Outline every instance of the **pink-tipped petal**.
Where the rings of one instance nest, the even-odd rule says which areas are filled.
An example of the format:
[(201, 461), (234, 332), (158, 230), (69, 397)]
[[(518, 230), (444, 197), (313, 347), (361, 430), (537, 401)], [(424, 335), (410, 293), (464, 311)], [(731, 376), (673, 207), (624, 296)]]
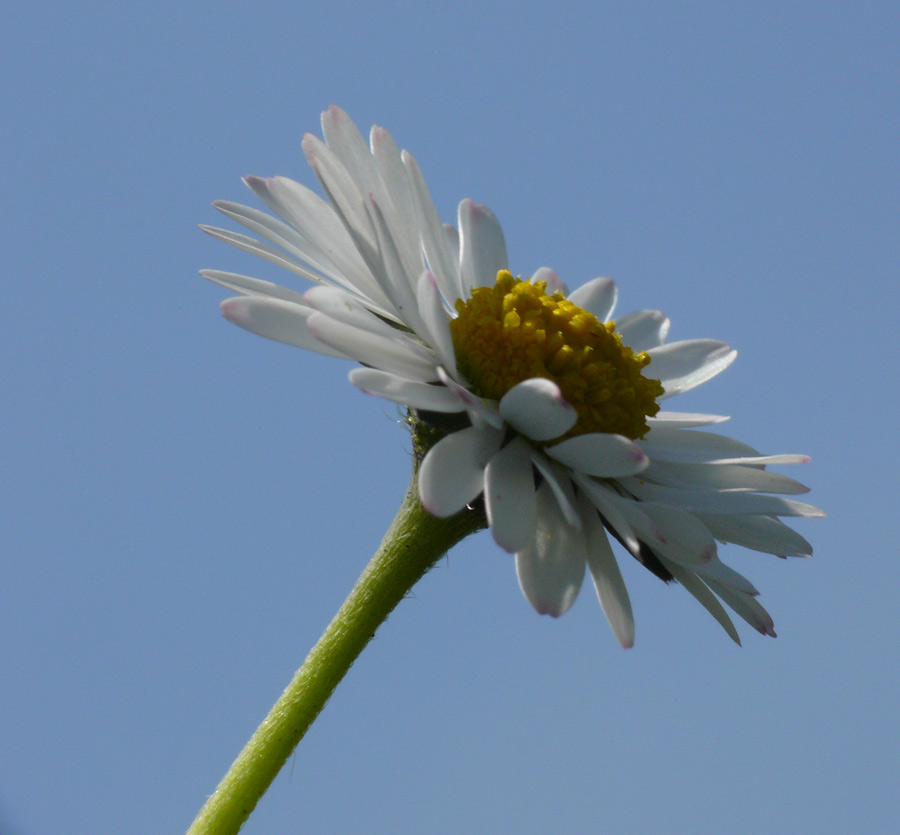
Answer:
[(730, 420), (728, 416), (660, 411), (653, 418), (647, 418), (648, 425), (651, 429), (658, 428), (689, 428), (716, 424)]
[(704, 581), (699, 578), (694, 572), (675, 563), (662, 558), (663, 563), (677, 581), (710, 613), (723, 628), (732, 640), (740, 647), (741, 642), (735, 626), (722, 605)]
[(443, 367), (438, 367), (438, 376), (443, 385), (458, 398), (463, 407), (482, 421), (495, 428), (499, 429), (503, 427), (503, 420), (498, 411), (487, 401), (474, 394), (451, 377)]
[(645, 310), (629, 314), (617, 320), (616, 329), (621, 335), (623, 343), (636, 352), (641, 352), (656, 348), (664, 343), (670, 327), (670, 321), (662, 312), (654, 310)]
[(587, 282), (568, 295), (569, 300), (593, 315), (601, 322), (606, 322), (611, 317), (616, 305), (618, 294), (617, 288), (613, 279), (600, 277)]
[(623, 648), (630, 648), (634, 645), (635, 631), (633, 614), (628, 593), (619, 567), (611, 548), (605, 531), (596, 511), (583, 495), (580, 499), (580, 508), (587, 539), (586, 560), (599, 601), (615, 636)]
[(434, 348), (443, 367), (453, 376), (457, 374), (455, 352), (449, 325), (450, 317), (447, 311), (435, 278), (430, 271), (423, 271), (418, 280), (417, 293), (420, 317), (429, 337), (429, 342)]
[(420, 346), (410, 340), (370, 332), (338, 320), (317, 311), (309, 319), (309, 328), (317, 340), (359, 361), (388, 372), (420, 382), (431, 382), (438, 380), (437, 367), (433, 358), (423, 355)]
[(813, 552), (812, 546), (805, 538), (782, 522), (770, 516), (735, 516), (727, 514), (717, 514), (697, 513), (698, 518), (706, 525), (715, 538), (722, 542), (733, 543), (752, 550), (784, 557), (792, 556), (801, 557), (811, 557)]
[(664, 398), (688, 391), (705, 382), (725, 370), (736, 358), (737, 352), (724, 343), (709, 339), (697, 339), (671, 343), (648, 350), (651, 360), (644, 372), (646, 376), (660, 380), (665, 390)]
[(581, 530), (581, 516), (577, 509), (578, 503), (571, 477), (572, 473), (569, 469), (543, 454), (540, 450), (531, 449), (531, 461), (550, 487), (562, 513), (568, 524), (575, 530)]
[(306, 306), (303, 294), (277, 284), (247, 276), (215, 270), (204, 269), (199, 271), (203, 277), (230, 290), (246, 295), (258, 295), (295, 303), (302, 306)]
[(442, 294), (451, 304), (463, 295), (460, 279), (458, 256), (448, 242), (447, 236), (415, 158), (404, 150), (400, 156), (409, 175), (414, 203), (421, 230), (422, 246), (429, 268), (434, 275)]
[(545, 292), (549, 295), (559, 292), (566, 296), (568, 295), (568, 289), (566, 285), (554, 270), (548, 267), (540, 267), (531, 275), (531, 282), (535, 283), (539, 281), (544, 281), (546, 285)]
[(484, 486), (484, 467), (499, 448), (502, 436), (500, 432), (489, 428), (472, 427), (449, 434), (428, 451), (419, 470), (418, 485), (420, 500), (427, 511), (438, 518), (445, 518), (458, 512), (480, 495)]
[(558, 386), (553, 381), (543, 378), (532, 378), (519, 383), (507, 392), (499, 402), (499, 414), (519, 432), (534, 441), (545, 441), (554, 439), (566, 433), (576, 423), (578, 416), (574, 408), (563, 398)]
[(635, 443), (624, 436), (600, 433), (577, 435), (545, 449), (545, 453), (561, 463), (586, 474), (601, 477), (612, 478), (632, 475), (641, 471), (649, 465), (649, 459)]
[(498, 545), (509, 553), (514, 553), (526, 547), (535, 534), (537, 505), (534, 480), (529, 445), (520, 437), (501, 449), (488, 463), (484, 473), (486, 513), (491, 532)]
[(349, 378), (352, 383), (366, 393), (386, 399), (415, 409), (446, 413), (454, 413), (463, 411), (463, 407), (458, 398), (444, 387), (410, 380), (400, 376), (372, 368), (355, 368), (350, 371)]
[(692, 567), (708, 563), (716, 557), (717, 549), (715, 541), (709, 531), (695, 516), (680, 508), (657, 502), (640, 502), (641, 510), (651, 519), (662, 538), (661, 542), (652, 543), (655, 550), (680, 564)]
[(468, 198), (459, 203), (458, 217), (461, 247), (460, 258), (460, 272), (463, 291), (466, 296), (474, 288), (494, 285), (498, 272), (507, 268), (508, 262), (505, 239), (500, 225), (493, 213), (488, 207), (475, 203)]
[(565, 613), (573, 605), (582, 584), (586, 566), (585, 537), (581, 532), (573, 530), (564, 519), (549, 488), (544, 483), (538, 490), (537, 528), (531, 544), (516, 554), (516, 569), (522, 591), (528, 600), (538, 613), (558, 617)]
[(346, 359), (350, 356), (341, 350), (320, 341), (311, 330), (308, 323), (314, 312), (308, 307), (292, 302), (260, 296), (243, 296), (224, 300), (221, 304), (222, 313), (225, 318), (242, 328), (269, 339), (327, 355)]

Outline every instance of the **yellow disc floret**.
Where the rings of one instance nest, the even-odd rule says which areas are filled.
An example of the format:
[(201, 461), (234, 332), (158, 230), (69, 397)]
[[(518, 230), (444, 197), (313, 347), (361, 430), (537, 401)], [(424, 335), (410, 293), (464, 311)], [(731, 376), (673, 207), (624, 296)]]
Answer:
[(500, 271), (495, 286), (476, 288), (468, 301), (456, 301), (457, 316), (450, 325), (459, 370), (479, 396), (497, 400), (518, 383), (537, 376), (557, 383), (565, 400), (577, 410), (578, 421), (565, 437), (595, 432), (621, 434), (632, 439), (642, 438), (648, 430), (646, 419), (659, 411), (656, 401), (664, 392), (660, 381), (643, 376), (641, 372), (651, 362), (648, 353), (636, 353), (623, 344), (613, 321), (605, 324), (558, 293), (547, 295), (545, 281), (532, 282), (515, 278), (509, 271)]

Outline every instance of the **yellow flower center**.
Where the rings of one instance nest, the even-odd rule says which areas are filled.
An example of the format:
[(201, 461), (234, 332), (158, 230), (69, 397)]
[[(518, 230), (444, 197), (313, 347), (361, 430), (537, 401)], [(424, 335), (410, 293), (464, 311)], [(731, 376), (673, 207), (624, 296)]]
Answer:
[(620, 434), (635, 440), (643, 437), (649, 429), (645, 419), (660, 410), (656, 400), (664, 392), (660, 382), (641, 373), (650, 362), (648, 353), (637, 353), (623, 344), (614, 322), (602, 323), (595, 316), (567, 300), (561, 293), (546, 294), (546, 281), (530, 282), (516, 279), (509, 271), (499, 271), (495, 286), (476, 288), (468, 301), (456, 301), (457, 316), (449, 323), (459, 370), (479, 396), (497, 401), (516, 384), (537, 376), (557, 383), (565, 400), (577, 410), (578, 422), (564, 437), (596, 432)]

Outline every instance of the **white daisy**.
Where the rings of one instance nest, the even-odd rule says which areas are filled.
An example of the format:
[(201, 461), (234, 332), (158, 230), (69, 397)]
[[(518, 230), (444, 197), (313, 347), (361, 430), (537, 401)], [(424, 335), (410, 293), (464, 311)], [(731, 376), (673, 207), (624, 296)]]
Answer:
[(344, 112), (333, 106), (322, 115), (324, 141), (307, 134), (302, 145), (328, 200), (290, 179), (247, 177), (245, 183), (278, 217), (239, 204), (217, 201), (216, 208), (257, 237), (203, 226), (212, 235), (287, 269), (317, 285), (303, 293), (247, 276), (204, 269), (203, 276), (242, 294), (221, 304), (226, 319), (268, 338), (363, 364), (349, 373), (357, 387), (410, 408), (414, 424), (440, 427), (438, 441), (425, 452), (417, 477), (421, 502), (430, 513), (444, 518), (482, 500), (494, 541), (514, 555), (521, 589), (537, 611), (559, 617), (574, 603), (587, 568), (612, 629), (623, 647), (633, 645), (634, 627), (630, 601), (606, 533), (659, 578), (682, 583), (739, 643), (738, 635), (720, 600), (762, 633), (775, 636), (772, 619), (757, 601), (754, 585), (717, 558), (717, 540), (780, 556), (810, 556), (812, 546), (777, 517), (823, 515), (817, 508), (782, 496), (807, 492), (803, 484), (765, 470), (767, 465), (806, 462), (802, 455), (765, 456), (734, 439), (696, 429), (726, 420), (720, 416), (659, 411), (659, 402), (696, 387), (724, 370), (737, 355), (728, 345), (705, 338), (665, 344), (670, 321), (658, 311), (639, 311), (611, 321), (618, 293), (611, 279), (596, 278), (570, 294), (552, 269), (541, 268), (527, 281), (509, 274), (503, 230), (490, 210), (467, 199), (459, 204), (458, 229), (442, 225), (415, 160), (378, 127), (372, 128), (369, 146)]

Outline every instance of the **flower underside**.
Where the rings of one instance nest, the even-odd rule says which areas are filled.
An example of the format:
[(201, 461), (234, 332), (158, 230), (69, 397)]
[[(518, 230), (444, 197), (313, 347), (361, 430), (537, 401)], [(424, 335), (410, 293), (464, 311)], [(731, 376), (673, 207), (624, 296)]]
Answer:
[(519, 280), (506, 270), (501, 270), (493, 287), (477, 287), (468, 301), (456, 301), (457, 317), (449, 322), (459, 370), (479, 396), (498, 401), (514, 386), (530, 378), (546, 378), (557, 384), (564, 399), (576, 410), (579, 419), (564, 438), (589, 433), (621, 434), (633, 440), (642, 438), (648, 431), (646, 420), (660, 410), (656, 401), (663, 393), (661, 381), (643, 376), (642, 371), (650, 362), (648, 353), (637, 353), (623, 344), (614, 322), (602, 323), (595, 316), (566, 299), (559, 291), (548, 296), (545, 281)]

